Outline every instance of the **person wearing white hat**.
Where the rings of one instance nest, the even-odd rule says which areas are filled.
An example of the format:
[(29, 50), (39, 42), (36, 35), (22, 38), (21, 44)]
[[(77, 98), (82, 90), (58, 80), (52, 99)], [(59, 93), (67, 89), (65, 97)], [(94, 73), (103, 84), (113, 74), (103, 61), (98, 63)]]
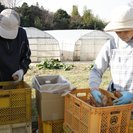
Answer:
[(119, 91), (122, 95), (121, 97), (116, 100), (113, 101), (114, 105), (128, 104), (129, 103), (133, 102), (133, 7), (127, 5), (123, 5), (114, 10), (110, 21), (107, 25), (104, 30), (108, 32), (112, 31), (116, 33), (117, 36), (107, 41), (99, 53), (95, 61), (94, 67), (93, 68), (90, 73), (89, 81), (89, 85), (91, 89), (91, 93), (94, 97), (97, 102), (100, 103), (102, 102), (102, 95), (98, 89), (102, 80), (102, 76), (104, 72), (105, 72), (107, 68), (110, 68), (112, 79), (108, 87), (109, 92), (110, 91), (115, 91), (115, 90)]
[(30, 58), (31, 52), (29, 46), (29, 44), (26, 32), (21, 26), (20, 28), (20, 17), (18, 13), (14, 10), (10, 9), (4, 9), (0, 14), (0, 56), (0, 82), (5, 81), (11, 81), (18, 82), (22, 80), (24, 75), (27, 71), (29, 69), (29, 65), (31, 62)]

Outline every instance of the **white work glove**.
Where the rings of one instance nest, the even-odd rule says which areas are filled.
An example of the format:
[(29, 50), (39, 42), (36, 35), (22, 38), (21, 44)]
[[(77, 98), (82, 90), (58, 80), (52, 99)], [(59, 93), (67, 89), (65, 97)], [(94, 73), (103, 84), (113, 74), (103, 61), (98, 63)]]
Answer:
[(21, 68), (19, 71), (18, 69), (15, 73), (14, 72), (12, 76), (16, 83), (22, 80), (23, 78), (24, 72)]

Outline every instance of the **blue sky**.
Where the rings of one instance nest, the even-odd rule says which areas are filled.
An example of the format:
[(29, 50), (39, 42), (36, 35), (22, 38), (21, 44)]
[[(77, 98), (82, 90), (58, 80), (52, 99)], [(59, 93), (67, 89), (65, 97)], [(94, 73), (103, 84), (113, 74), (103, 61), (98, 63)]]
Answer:
[(126, 4), (130, 4), (128, 3), (133, 2), (133, 0), (19, 0), (19, 4), (21, 5), (21, 3), (25, 2), (29, 4), (27, 5), (36, 5), (36, 2), (38, 2), (40, 6), (42, 6), (46, 9), (50, 11), (54, 12), (61, 8), (62, 9), (64, 9), (69, 14), (70, 14), (72, 10), (72, 6), (74, 5), (78, 6), (79, 13), (82, 15), (83, 14), (83, 10), (86, 5), (87, 9), (91, 9), (93, 14), (96, 15), (97, 15), (102, 19), (107, 20), (109, 19), (109, 15), (111, 11), (112, 11), (114, 7), (115, 8), (120, 5)]

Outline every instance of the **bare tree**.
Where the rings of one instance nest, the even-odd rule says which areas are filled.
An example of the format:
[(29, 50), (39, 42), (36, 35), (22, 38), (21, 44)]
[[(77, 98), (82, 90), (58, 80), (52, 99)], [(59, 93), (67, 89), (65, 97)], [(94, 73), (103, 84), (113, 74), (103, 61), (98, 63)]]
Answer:
[(0, 0), (1, 3), (6, 6), (12, 8), (17, 6), (20, 1), (23, 1), (21, 0)]

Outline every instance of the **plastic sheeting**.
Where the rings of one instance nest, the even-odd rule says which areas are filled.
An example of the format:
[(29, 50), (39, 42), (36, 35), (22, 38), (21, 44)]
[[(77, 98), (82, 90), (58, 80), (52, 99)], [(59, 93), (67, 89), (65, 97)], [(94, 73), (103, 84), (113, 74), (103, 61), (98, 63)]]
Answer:
[(34, 88), (40, 91), (40, 92), (44, 92), (56, 94), (61, 94), (62, 96), (66, 95), (72, 91), (74, 89), (69, 81), (64, 78), (63, 76), (59, 75), (48, 75), (46, 76), (35, 76), (32, 81), (32, 84), (33, 88)]

